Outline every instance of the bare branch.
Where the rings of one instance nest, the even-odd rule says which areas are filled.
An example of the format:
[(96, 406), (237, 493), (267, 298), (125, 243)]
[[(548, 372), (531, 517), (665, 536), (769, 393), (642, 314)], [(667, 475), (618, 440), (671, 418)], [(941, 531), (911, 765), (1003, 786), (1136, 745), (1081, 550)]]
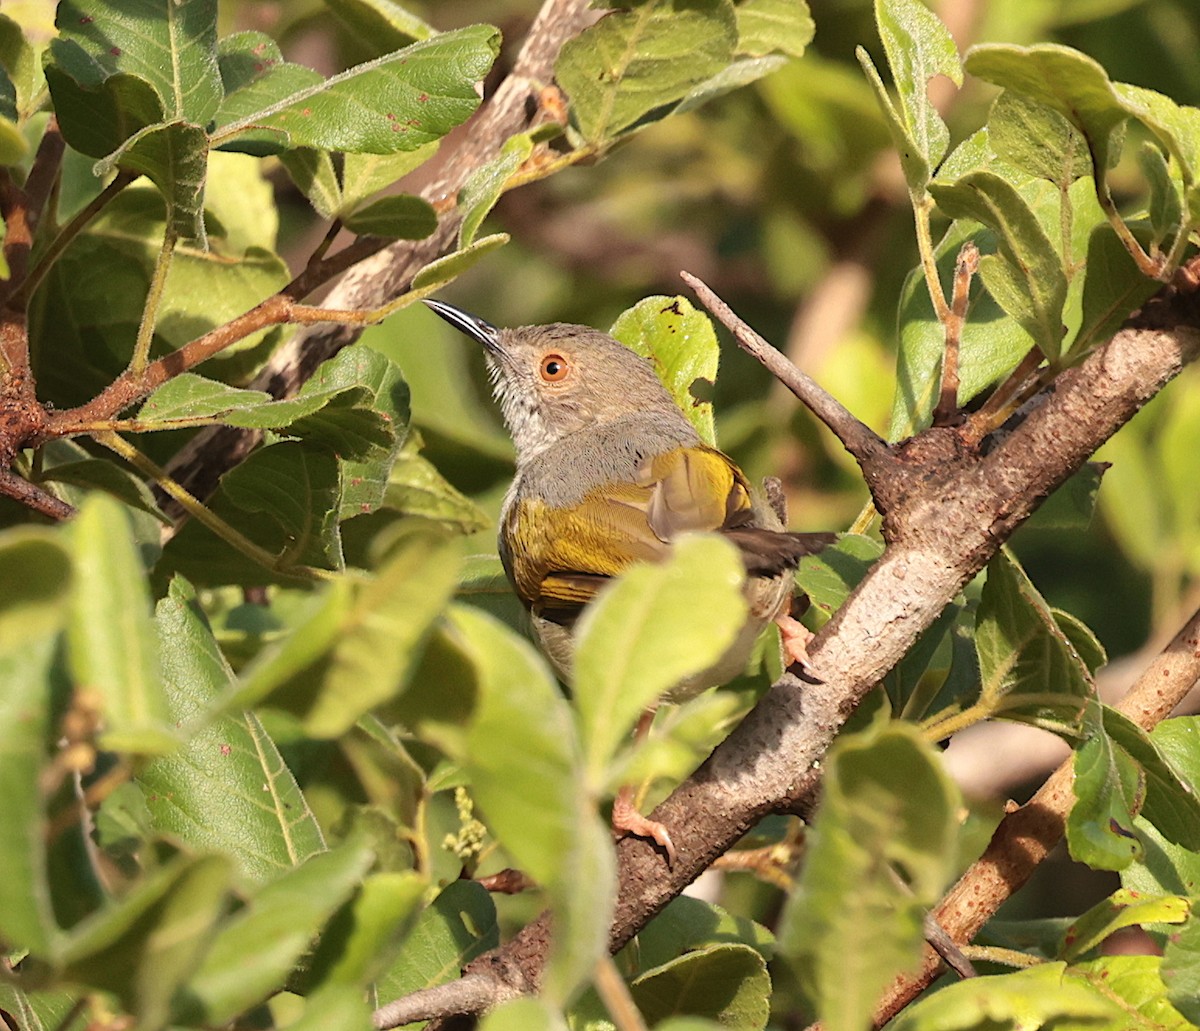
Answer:
[[(456, 981), (420, 990), (377, 1009), (373, 1015), (374, 1026), (381, 1031), (411, 1023), (458, 1015), (466, 1012), (479, 1013), (504, 1001), (503, 986), (493, 979), (482, 975), (468, 975)], [(516, 997), (516, 993), (510, 993), (508, 997)]]
[(739, 346), (766, 367), (834, 433), (861, 466), (874, 465), (889, 452), (886, 442), (855, 417), (812, 379), (793, 365), (787, 357), (770, 344), (750, 327), (701, 280), (688, 272), (681, 272), (681, 277), (696, 293), (701, 302), (732, 332)]

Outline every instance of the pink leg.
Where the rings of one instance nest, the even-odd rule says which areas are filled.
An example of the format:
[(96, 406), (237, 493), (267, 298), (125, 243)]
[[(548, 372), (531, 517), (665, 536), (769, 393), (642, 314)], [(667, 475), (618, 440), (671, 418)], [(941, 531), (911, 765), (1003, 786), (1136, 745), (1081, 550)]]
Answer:
[(779, 627), (784, 651), (788, 665), (797, 664), (812, 672), (806, 648), (815, 635), (804, 625), (789, 614), (785, 613), (777, 617), (775, 621)]
[[(666, 851), (668, 865), (674, 865), (676, 852), (671, 836), (665, 825), (647, 818), (638, 811), (633, 801), (634, 793), (632, 786), (626, 785), (621, 787), (614, 801), (612, 811), (612, 825), (617, 838), (630, 834), (652, 840)], [(635, 729), (635, 738), (640, 742), (648, 735), (655, 713), (655, 709), (650, 709), (642, 714)]]

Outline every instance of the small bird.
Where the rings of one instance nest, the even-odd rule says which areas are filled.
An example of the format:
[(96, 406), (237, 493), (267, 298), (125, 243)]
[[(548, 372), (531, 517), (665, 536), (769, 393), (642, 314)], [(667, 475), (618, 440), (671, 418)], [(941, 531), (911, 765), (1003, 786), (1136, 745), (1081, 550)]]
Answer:
[[(686, 532), (716, 531), (737, 546), (748, 575), (745, 590), (751, 614), (737, 639), (717, 663), (669, 691), (665, 700), (680, 701), (741, 674), (761, 630), (776, 620), (790, 661), (804, 663), (810, 632), (790, 616), (798, 560), (834, 542), (835, 534), (785, 532), (781, 515), (755, 495), (741, 469), (724, 453), (705, 444), (656, 375), (651, 363), (603, 332), (585, 326), (561, 323), (502, 329), (443, 301), (424, 301), (445, 320), (483, 346), (504, 420), (516, 446), (516, 474), (504, 500), (499, 523), (499, 554), (513, 588), (528, 611), (538, 643), (561, 676), (570, 684), (573, 628), (581, 612), (603, 586), (637, 560), (663, 561), (675, 537)], [(666, 828), (636, 812), (630, 789), (623, 789), (613, 806), (613, 828), (656, 840), (673, 860), (674, 848)], [(652, 711), (639, 726), (639, 734), (648, 730)]]

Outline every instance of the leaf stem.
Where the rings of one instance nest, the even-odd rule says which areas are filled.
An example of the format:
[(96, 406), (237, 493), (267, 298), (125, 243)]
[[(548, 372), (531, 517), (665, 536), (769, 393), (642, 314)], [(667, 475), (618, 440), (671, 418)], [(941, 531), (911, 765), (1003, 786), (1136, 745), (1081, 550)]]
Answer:
[(957, 260), (954, 280), (952, 304), (943, 323), (945, 336), (940, 394), (932, 416), (934, 426), (948, 426), (958, 420), (959, 363), (960, 345), (969, 299), (971, 281), (979, 266), (979, 252), (974, 243), (967, 241), (961, 248)]
[(148, 476), (190, 516), (202, 524), (223, 541), (264, 568), (311, 580), (337, 580), (337, 573), (308, 566), (282, 564), (281, 558), (254, 543), (214, 513), (172, 478), (159, 466), (114, 432), (95, 433), (95, 439), (131, 464), (134, 468)]
[(1038, 957), (1015, 950), (992, 946), (984, 946), (965, 945), (960, 948), (965, 956), (974, 962), (988, 962), (1015, 968), (1027, 968), (1039, 965), (1045, 961)]
[(1095, 181), (1095, 191), (1098, 202), (1113, 229), (1141, 272), (1150, 278), (1163, 279), (1163, 262), (1154, 260), (1147, 255), (1121, 216), (1112, 198), (1105, 175), (1098, 171)]
[(922, 268), (928, 291), (938, 320), (944, 325), (951, 316), (951, 312), (942, 288), (937, 268), (930, 228), (930, 215), (935, 205), (931, 196), (927, 195), (920, 202), (914, 201), (914, 216), (917, 240)]
[(646, 1031), (646, 1024), (633, 998), (612, 957), (606, 951), (597, 962), (593, 975), (593, 984), (618, 1031)]
[(167, 276), (175, 247), (178, 241), (178, 232), (168, 209), (168, 219), (161, 248), (154, 269), (143, 310), (129, 371), (135, 376), (139, 376), (145, 371)]

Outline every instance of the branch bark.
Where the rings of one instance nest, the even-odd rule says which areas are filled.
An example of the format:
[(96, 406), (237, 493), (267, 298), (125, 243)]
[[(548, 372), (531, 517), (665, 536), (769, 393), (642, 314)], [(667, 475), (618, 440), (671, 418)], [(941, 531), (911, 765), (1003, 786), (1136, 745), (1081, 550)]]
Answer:
[[(609, 946), (615, 952), (763, 815), (811, 804), (819, 785), (821, 759), (845, 719), (1021, 523), (1105, 441), (1200, 353), (1200, 298), (1195, 290), (1167, 289), (1132, 317), (1118, 334), (1027, 405), (1018, 422), (984, 454), (965, 446), (953, 428), (935, 427), (886, 451), (890, 473), (875, 475), (872, 490), (884, 520), (887, 550), (809, 647), (813, 667), (821, 670), (823, 682), (810, 685), (786, 674), (696, 772), (650, 815), (669, 829), (679, 856), (669, 869), (658, 852), (640, 839), (626, 838), (617, 845), (619, 887)], [(536, 991), (548, 951), (551, 930), (544, 914), (500, 948), (472, 962), (466, 972), (475, 985), (480, 975), (493, 979), (495, 1000)]]

